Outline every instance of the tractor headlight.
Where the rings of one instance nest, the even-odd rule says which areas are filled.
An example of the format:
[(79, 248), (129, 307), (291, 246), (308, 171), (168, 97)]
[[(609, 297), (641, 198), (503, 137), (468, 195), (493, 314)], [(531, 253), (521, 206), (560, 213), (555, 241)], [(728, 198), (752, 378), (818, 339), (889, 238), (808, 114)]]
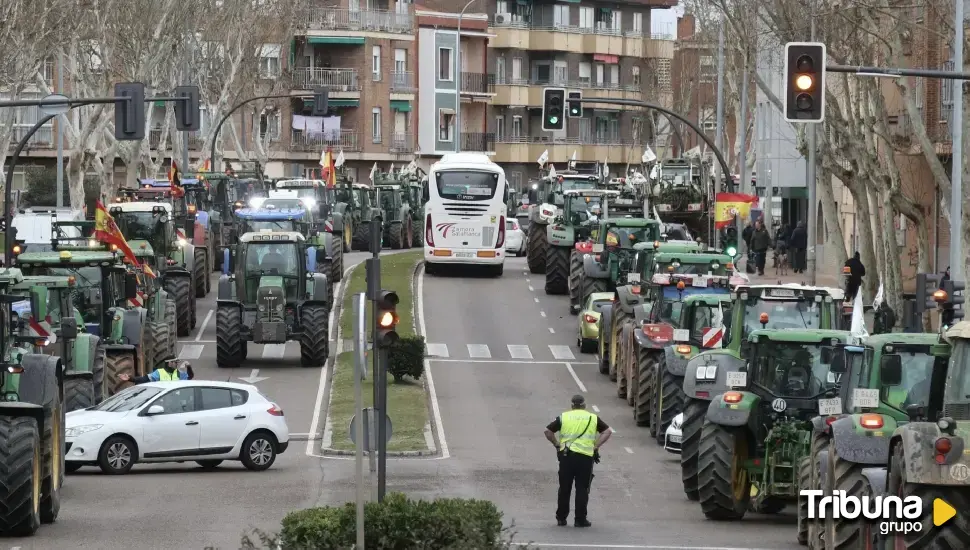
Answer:
[(249, 204), (250, 208), (258, 209), (262, 206), (266, 199), (263, 197), (254, 197), (249, 200)]
[(312, 208), (316, 206), (316, 200), (312, 198), (308, 197), (304, 197), (306, 198), (300, 199), (307, 208)]
[(75, 427), (67, 428), (65, 431), (65, 437), (77, 437), (83, 434), (101, 429), (104, 426), (100, 424), (94, 424), (90, 425), (84, 425)]
[(697, 367), (695, 377), (698, 380), (715, 380), (717, 372), (717, 365), (706, 365)]
[(263, 311), (264, 313), (266, 309), (264, 305), (259, 305), (258, 307), (258, 311), (262, 313)]
[(182, 247), (188, 246), (187, 245), (188, 243), (186, 239), (182, 238), (178, 238), (178, 245)]

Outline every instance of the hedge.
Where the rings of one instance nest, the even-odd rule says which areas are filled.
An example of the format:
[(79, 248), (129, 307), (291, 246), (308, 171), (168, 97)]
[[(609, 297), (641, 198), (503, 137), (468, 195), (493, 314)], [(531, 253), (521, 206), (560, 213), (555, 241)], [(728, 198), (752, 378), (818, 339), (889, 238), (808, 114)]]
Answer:
[(388, 355), (388, 371), (393, 377), (396, 383), (401, 382), (406, 375), (418, 381), (423, 374), (426, 351), (425, 338), (418, 336), (401, 337), (390, 349)]

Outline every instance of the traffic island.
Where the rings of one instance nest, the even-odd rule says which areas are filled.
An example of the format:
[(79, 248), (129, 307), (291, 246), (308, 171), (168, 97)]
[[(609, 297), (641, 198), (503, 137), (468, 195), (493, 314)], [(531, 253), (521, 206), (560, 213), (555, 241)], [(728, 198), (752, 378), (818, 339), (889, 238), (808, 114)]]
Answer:
[[(423, 376), (425, 348), (424, 343), (417, 333), (415, 319), (415, 276), (423, 258), (422, 249), (381, 257), (381, 287), (397, 292), (400, 301), (396, 309), (399, 317), (397, 328), (401, 341), (390, 353), (387, 392), (387, 411), (392, 423), (392, 437), (387, 447), (389, 456), (416, 457), (434, 455), (436, 451), (430, 419), (428, 391)], [(329, 401), (322, 444), (322, 453), (333, 455), (353, 455), (355, 446), (350, 437), (350, 423), (354, 413), (354, 356), (351, 339), (353, 335), (353, 295), (366, 291), (366, 271), (362, 263), (353, 268), (341, 299), (338, 341), (338, 352), (330, 382)], [(367, 355), (368, 379), (361, 381), (364, 407), (373, 407), (373, 372), (371, 366), (372, 357), (369, 349)], [(368, 300), (366, 309), (367, 341), (371, 340), (371, 305)]]

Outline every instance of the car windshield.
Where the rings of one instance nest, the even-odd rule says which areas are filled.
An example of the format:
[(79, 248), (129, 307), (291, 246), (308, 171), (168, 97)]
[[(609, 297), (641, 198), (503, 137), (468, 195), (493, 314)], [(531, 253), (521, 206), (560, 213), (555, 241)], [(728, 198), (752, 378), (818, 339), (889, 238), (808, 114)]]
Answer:
[(434, 178), (440, 198), (448, 200), (473, 201), (482, 201), (491, 199), (495, 196), (499, 185), (499, 173), (488, 171), (458, 170), (449, 170), (434, 172)]
[(278, 231), (290, 232), (297, 231), (295, 220), (247, 220), (245, 232)]
[(718, 305), (712, 305), (701, 303), (695, 303), (690, 312), (691, 317), (688, 321), (691, 341), (703, 342), (703, 336), (708, 329), (722, 328), (721, 346), (729, 345), (731, 332), (730, 328), (732, 319), (731, 312), (732, 302), (723, 302)]
[(633, 227), (614, 227), (608, 229), (606, 237), (606, 246), (610, 247), (631, 248), (637, 243), (649, 241), (651, 235), (648, 227), (639, 228)]
[(295, 277), (299, 276), (299, 265), (298, 249), (295, 243), (274, 242), (260, 243), (251, 242), (245, 247), (246, 263), (246, 271), (248, 276), (274, 275), (278, 276)]
[(905, 411), (906, 407), (913, 405), (928, 406), (930, 394), (932, 376), (937, 357), (930, 355), (928, 346), (922, 346), (922, 349), (905, 349), (898, 350), (902, 365), (902, 382), (898, 385), (880, 387), (880, 394), (881, 400), (901, 411)]
[(688, 274), (703, 275), (710, 274), (716, 276), (726, 276), (728, 273), (725, 265), (717, 261), (717, 268), (713, 267), (714, 263), (710, 262), (696, 263), (666, 262), (658, 262), (656, 265), (656, 273), (663, 273)]
[(133, 386), (107, 399), (92, 409), (93, 410), (111, 412), (123, 412), (135, 410), (141, 407), (163, 391), (161, 388), (146, 386)]
[[(745, 338), (751, 331), (764, 328), (771, 329), (821, 329), (821, 309), (820, 304), (803, 300), (781, 300), (775, 299), (765, 300), (759, 297), (751, 297), (745, 305), (744, 318), (744, 332)], [(769, 321), (763, 327), (760, 320), (762, 313), (766, 313)]]
[(756, 353), (757, 371), (756, 379), (758, 384), (776, 396), (796, 398), (814, 398), (835, 385), (828, 382), (829, 364), (822, 362), (822, 349), (827, 348), (834, 351), (833, 347), (815, 343), (805, 343), (768, 341), (759, 344)]

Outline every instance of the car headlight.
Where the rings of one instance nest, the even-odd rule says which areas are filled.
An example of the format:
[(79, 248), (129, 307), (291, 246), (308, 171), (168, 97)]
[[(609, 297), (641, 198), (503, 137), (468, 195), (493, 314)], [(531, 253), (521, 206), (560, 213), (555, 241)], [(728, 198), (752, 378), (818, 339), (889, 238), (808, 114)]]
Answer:
[(249, 204), (250, 208), (260, 208), (263, 204), (266, 199), (263, 197), (254, 197), (249, 200)]
[(104, 426), (100, 424), (94, 424), (92, 425), (84, 425), (75, 427), (67, 428), (65, 431), (65, 437), (76, 437), (89, 432), (95, 431), (102, 428)]
[(316, 200), (312, 198), (305, 198), (301, 199), (304, 205), (309, 208), (312, 208), (316, 206)]
[(178, 242), (179, 246), (184, 247), (188, 244), (186, 239), (180, 238), (179, 237)]

